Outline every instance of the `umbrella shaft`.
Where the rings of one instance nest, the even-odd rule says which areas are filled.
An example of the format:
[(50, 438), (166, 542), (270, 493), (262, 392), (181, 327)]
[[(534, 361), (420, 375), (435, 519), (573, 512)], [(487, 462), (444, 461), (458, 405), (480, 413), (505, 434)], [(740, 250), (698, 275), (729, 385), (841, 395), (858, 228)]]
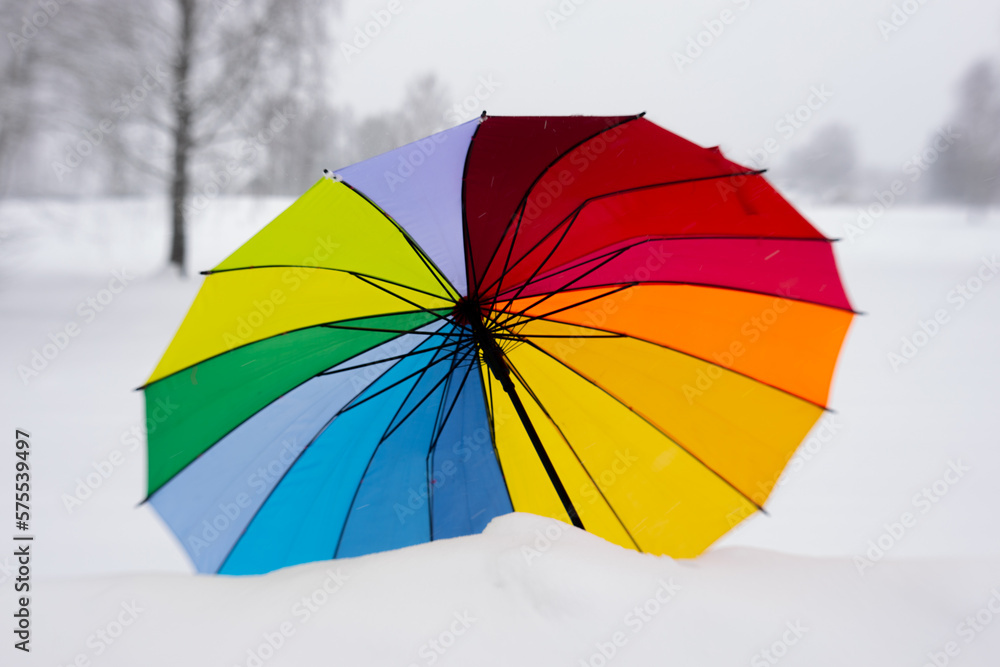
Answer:
[(502, 352), (479, 318), (472, 318), (471, 325), (476, 339), (482, 352), (484, 362), (499, 382), (509, 397), (535, 449), (537, 454), (573, 525), (584, 530), (582, 522), (542, 443), (515, 388)]

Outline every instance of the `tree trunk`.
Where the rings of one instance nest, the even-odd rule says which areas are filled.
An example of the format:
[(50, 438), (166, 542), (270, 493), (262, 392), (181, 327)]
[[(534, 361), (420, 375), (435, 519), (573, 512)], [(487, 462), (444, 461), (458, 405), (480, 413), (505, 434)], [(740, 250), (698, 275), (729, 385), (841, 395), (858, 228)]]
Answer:
[(169, 261), (171, 265), (176, 266), (179, 273), (184, 276), (186, 269), (186, 230), (185, 207), (189, 186), (188, 163), (192, 147), (190, 122), (192, 112), (190, 105), (188, 82), (193, 37), (194, 5), (193, 0), (180, 0), (181, 27), (178, 57), (174, 67), (174, 105), (175, 119), (171, 193), (172, 221), (171, 247)]

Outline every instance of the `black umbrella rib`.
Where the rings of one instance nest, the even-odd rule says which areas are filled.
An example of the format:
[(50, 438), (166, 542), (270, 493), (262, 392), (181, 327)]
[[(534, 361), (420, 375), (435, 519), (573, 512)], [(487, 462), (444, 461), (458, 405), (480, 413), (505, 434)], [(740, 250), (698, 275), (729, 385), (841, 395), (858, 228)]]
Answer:
[[(617, 249), (611, 250), (598, 255), (570, 263), (561, 268), (547, 273), (543, 276), (542, 280), (550, 279), (556, 276), (579, 268), (619, 252), (631, 250), (644, 244), (662, 241), (717, 240), (751, 240), (774, 241), (801, 241), (831, 243), (831, 239), (819, 238), (788, 237), (749, 236), (649, 236)], [(642, 281), (642, 284), (679, 284), (702, 285), (712, 287), (722, 287), (726, 289), (737, 289), (717, 285), (696, 283), (684, 281), (651, 281)], [(525, 282), (520, 284), (515, 295), (509, 299), (500, 296), (493, 302), (506, 301), (513, 302), (531, 282), (530, 278)], [(602, 284), (587, 287), (604, 287), (610, 285)], [(762, 292), (755, 292), (751, 290), (740, 290), (754, 293), (769, 294)]]
[[(560, 227), (579, 214), (586, 205), (596, 200), (639, 191), (703, 181), (730, 178), (753, 176), (764, 174), (766, 170), (754, 170), (742, 172), (715, 175), (655, 183), (632, 187), (600, 194), (585, 199), (557, 224), (552, 227), (544, 236), (516, 260), (510, 268), (516, 266), (536, 250)], [(500, 278), (495, 278), (482, 292), (484, 293), (502, 281), (502, 274)], [(831, 239), (814, 239), (828, 241)]]
[[(399, 380), (359, 400), (351, 402), (339, 411), (338, 415), (355, 408), (412, 378), (425, 372), (431, 367), (450, 358), (443, 356), (439, 358), (435, 352), (435, 355), (427, 366), (414, 372)], [(458, 341), (457, 347), (452, 351), (451, 355), (457, 355), (460, 351), (463, 345), (471, 345), (468, 340)], [(420, 352), (426, 351), (422, 349)]]
[[(645, 113), (627, 117), (604, 127), (599, 131), (587, 136), (558, 154), (536, 177), (527, 188), (512, 216), (505, 227), (498, 244), (494, 249), (489, 261), (483, 269), (484, 278), (496, 257), (511, 226), (520, 211), (522, 216), (529, 196), (541, 179), (557, 164), (576, 149), (600, 135), (615, 128), (643, 117)], [(477, 285), (477, 292), (482, 294)]]
[(471, 158), (476, 139), (485, 119), (483, 119), (477, 125), (470, 138), (469, 145), (467, 149), (463, 166), (461, 186), (460, 190), (461, 198), (460, 202), (462, 221), (463, 241), (467, 263), (465, 267), (467, 273), (466, 278), (466, 286), (467, 294), (472, 295), (478, 291), (475, 265), (467, 214), (467, 201), (466, 186)]
[(526, 339), (527, 344), (554, 360), (582, 379), (606, 394), (641, 419), (676, 445), (696, 461), (765, 515), (769, 515), (765, 509), (717, 471), (692, 452), (679, 441), (644, 415), (633, 408), (614, 394), (590, 378), (531, 341)]
[(373, 279), (446, 301), (450, 301), (454, 298), (448, 293), (443, 295), (430, 292), (381, 277), (352, 270), (332, 267), (286, 264), (274, 264), (272, 265), (258, 265), (225, 269), (201, 271), (200, 275), (208, 276), (225, 273), (262, 269), (285, 268), (295, 268), (307, 270), (315, 270), (328, 271), (347, 274), (359, 278), (363, 277)]
[(833, 409), (823, 404), (762, 380), (730, 367), (724, 366), (716, 362), (669, 345), (649, 340), (639, 337), (598, 327), (583, 325), (557, 320), (546, 320), (554, 324), (605, 332), (610, 335), (539, 335), (519, 333), (510, 333), (507, 339), (523, 342), (527, 339), (550, 338), (609, 338), (628, 339), (647, 344), (699, 361), (706, 363), (770, 388), (819, 408), (825, 412), (836, 413)]
[[(319, 373), (308, 377), (303, 380), (283, 393), (275, 397), (251, 415), (249, 415), (222, 435), (194, 458), (177, 471), (172, 477), (162, 484), (160, 488), (145, 497), (140, 501), (139, 506), (143, 505), (172, 480), (178, 475), (193, 464), (210, 450), (234, 431), (248, 421), (254, 416), (280, 399), (323, 373)], [(438, 332), (420, 332), (413, 330), (406, 331), (386, 330), (379, 330), (399, 334), (364, 352), (366, 352), (400, 338), (408, 334), (421, 335), (430, 335)], [(321, 326), (331, 326), (329, 325), (318, 325)], [(161, 379), (166, 379), (172, 375)]]
[(405, 330), (370, 327), (358, 327), (330, 323), (326, 324), (315, 325), (321, 327), (342, 330), (346, 330), (387, 333), (404, 334), (414, 334), (430, 336), (453, 337), (457, 337), (462, 334), (456, 333), (445, 333), (436, 331), (421, 332), (415, 329)]
[[(313, 435), (303, 448), (295, 457), (279, 478), (258, 507), (258, 512), (263, 508), (286, 477), (299, 460), (305, 453), (327, 429), (339, 415), (341, 411), (338, 411), (329, 418)], [(224, 568), (226, 563), (233, 552), (248, 530), (253, 520), (251, 519), (242, 531), (216, 572), (220, 572)], [(359, 391), (359, 393), (364, 392), (367, 386)], [(400, 361), (397, 361), (391, 365), (395, 366)]]
[[(456, 392), (453, 400), (444, 415), (439, 427), (436, 428), (425, 461), (428, 483), (428, 515), (430, 540), (434, 539), (433, 505), (434, 499), (433, 468), (433, 457), (439, 440), (463, 391), (474, 364), (470, 362)], [(444, 395), (447, 396), (450, 389), (450, 384), (445, 389)], [(452, 370), (449, 375), (454, 371), (455, 365), (453, 364)]]
[(381, 285), (375, 283), (360, 274), (351, 273), (360, 280), (374, 287), (383, 291), (400, 300), (413, 306), (419, 310), (428, 313), (436, 314), (439, 318), (448, 320), (453, 322), (450, 314), (446, 315), (442, 315), (432, 309), (427, 308), (416, 303), (404, 297)]
[[(135, 388), (134, 391), (144, 390), (177, 374), (191, 369), (201, 364), (239, 349), (271, 340), (284, 335), (319, 327), (351, 330), (372, 331), (401, 334), (412, 333), (417, 329), (400, 330), (396, 329), (382, 329), (358, 327), (338, 326), (337, 322), (345, 322), (385, 318), (397, 315), (410, 315), (415, 311), (396, 311), (398, 312), (387, 313), (364, 317), (349, 318), (332, 322), (312, 324), (294, 329), (239, 345), (220, 353), (214, 354), (199, 361), (179, 369), (161, 378)], [(425, 326), (443, 318), (440, 313), (433, 313), (436, 319), (418, 326)]]
[(516, 320), (516, 324), (523, 324), (537, 320), (545, 319), (555, 314), (578, 307), (587, 303), (599, 300), (625, 290), (635, 287), (637, 283), (629, 283), (616, 286), (608, 291), (559, 308), (540, 315), (525, 315), (523, 311), (515, 313), (498, 323), (498, 325), (506, 329), (507, 323)]
[[(525, 308), (515, 313), (511, 313), (503, 322), (509, 321), (514, 317), (519, 316), (543, 303), (558, 294), (563, 292), (576, 283), (615, 259), (627, 250), (622, 249), (613, 253), (600, 263), (564, 284), (559, 288), (538, 299)], [(631, 284), (626, 284), (626, 286), (631, 286)]]
[[(385, 441), (403, 425), (427, 399), (435, 393), (439, 387), (449, 379), (450, 373), (445, 373), (416, 404), (411, 410), (396, 423), (396, 419), (407, 402), (419, 385), (430, 366), (421, 370), (421, 377), (416, 381), (390, 422), (380, 441), (380, 443)], [(463, 360), (468, 354), (468, 348), (463, 353)]]
[[(440, 350), (458, 343), (456, 342), (447, 342), (431, 348), (426, 348), (419, 350), (415, 348), (406, 353), (399, 355), (391, 356), (376, 360), (351, 366), (343, 367), (338, 366), (322, 372), (318, 373), (317, 376), (325, 376), (355, 370), (388, 362), (407, 358), (421, 353)], [(414, 332), (413, 335), (420, 335), (420, 332)]]
[(582, 205), (572, 215), (565, 227), (562, 234), (553, 246), (543, 261), (537, 264), (531, 274), (519, 287), (509, 299), (503, 299), (501, 296), (502, 279), (497, 285), (496, 297), (492, 301), (495, 310), (496, 304), (502, 300), (507, 303), (502, 309), (512, 306), (514, 300), (518, 297), (525, 287), (531, 283), (536, 277), (541, 269), (549, 261), (566, 237), (571, 229), (574, 222), (578, 219)]
[(545, 407), (542, 402), (513, 363), (508, 356), (507, 360), (511, 370), (548, 420), (558, 433), (597, 491), (638, 552), (643, 552), (637, 541), (616, 511), (570, 442), (568, 438)]
[(382, 444), (431, 396), (448, 376), (446, 373), (432, 388), (393, 429), (392, 425), (395, 421), (430, 367), (430, 365), (421, 370), (420, 375), (401, 402), (387, 428), (373, 450), (364, 472), (359, 480), (351, 501), (348, 507), (348, 514), (341, 527), (336, 546), (332, 557), (337, 558), (342, 541), (347, 525), (350, 520), (350, 512), (352, 511), (361, 487)]
[[(440, 269), (419, 245), (394, 218), (385, 211), (363, 192), (346, 181), (341, 181), (347, 187), (362, 198), (386, 218), (401, 234), (417, 255), (428, 270), (449, 296), (458, 292)], [(448, 283), (442, 282), (442, 278)]]

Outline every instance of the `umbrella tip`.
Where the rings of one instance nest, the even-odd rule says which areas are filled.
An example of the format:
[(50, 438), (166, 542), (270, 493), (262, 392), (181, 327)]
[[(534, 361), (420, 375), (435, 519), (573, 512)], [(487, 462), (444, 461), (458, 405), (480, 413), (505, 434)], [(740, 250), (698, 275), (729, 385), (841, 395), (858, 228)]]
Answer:
[(335, 182), (340, 182), (343, 180), (339, 174), (336, 174), (325, 168), (324, 167), (323, 172), (324, 177), (329, 179)]
[(636, 116), (636, 118), (642, 118), (648, 113), (645, 111), (641, 111), (643, 112), (639, 112)]
[(484, 109), (481, 114), (480, 117), (480, 122), (484, 121), (487, 117), (487, 111)]

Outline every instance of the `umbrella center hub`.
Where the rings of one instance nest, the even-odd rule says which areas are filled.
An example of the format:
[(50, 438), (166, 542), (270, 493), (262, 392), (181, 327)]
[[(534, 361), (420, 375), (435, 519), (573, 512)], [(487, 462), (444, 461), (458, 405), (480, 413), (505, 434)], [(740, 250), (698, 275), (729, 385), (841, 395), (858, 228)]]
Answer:
[(483, 325), (483, 317), (480, 303), (476, 300), (463, 296), (456, 303), (452, 311), (452, 316), (455, 323), (462, 328), (470, 330), (474, 333), (478, 331)]

